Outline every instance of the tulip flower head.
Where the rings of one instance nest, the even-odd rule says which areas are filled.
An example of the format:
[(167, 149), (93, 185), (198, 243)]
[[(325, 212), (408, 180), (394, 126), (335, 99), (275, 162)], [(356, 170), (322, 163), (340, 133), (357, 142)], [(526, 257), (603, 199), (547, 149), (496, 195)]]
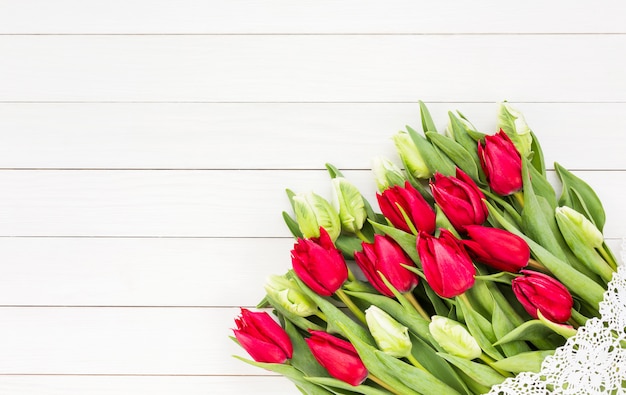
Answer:
[(380, 275), (381, 273), (399, 292), (404, 293), (410, 291), (418, 284), (418, 278), (416, 274), (406, 269), (402, 264), (414, 266), (413, 262), (406, 254), (399, 245), (387, 236), (374, 235), (374, 243), (362, 243), (363, 251), (355, 252), (354, 257), (357, 264), (373, 287), (386, 296), (393, 297), (393, 293), (385, 284)]
[(456, 177), (447, 177), (437, 173), (433, 182), (431, 182), (431, 188), (435, 201), (457, 231), (463, 232), (466, 225), (482, 225), (486, 220), (488, 216), (488, 210), (486, 205), (483, 200), (485, 197), (473, 180), (465, 173), (461, 170), (457, 168), (456, 173)]
[(371, 305), (365, 312), (366, 321), (369, 329), (377, 344), (380, 350), (389, 355), (399, 358), (407, 357), (411, 353), (412, 345), (408, 332), (408, 328), (395, 320), (391, 316), (375, 305)]
[(415, 179), (429, 179), (433, 174), (410, 136), (404, 132), (400, 132), (393, 136), (393, 139), (398, 152), (408, 172), (412, 174)]
[(522, 165), (521, 156), (513, 143), (504, 131), (500, 130), (498, 133), (492, 136), (486, 136), (484, 144), (478, 143), (478, 152), (482, 168), (486, 176), (488, 184), (494, 192), (500, 195), (505, 196), (512, 194), (522, 189), (523, 185), (522, 176)]
[(314, 301), (304, 294), (293, 279), (282, 276), (272, 275), (265, 284), (265, 289), (269, 296), (270, 296), (286, 310), (298, 316), (305, 317), (315, 314), (318, 310), (317, 306)]
[(545, 274), (529, 270), (521, 270), (523, 276), (517, 277), (512, 280), (512, 289), (517, 298), (529, 315), (538, 319), (537, 311), (540, 311), (543, 316), (551, 321), (559, 323), (564, 323), (570, 318), (573, 305), (573, 299), (570, 293), (565, 286), (555, 279)]
[(556, 207), (555, 215), (559, 228), (568, 228), (573, 234), (577, 235), (579, 240), (586, 243), (590, 248), (601, 248), (604, 242), (604, 237), (602, 233), (592, 222), (579, 212), (567, 206)]
[(382, 157), (375, 157), (372, 162), (372, 170), (378, 190), (381, 192), (396, 185), (404, 185), (406, 178), (399, 167), (389, 160)]
[(527, 243), (520, 237), (512, 233), (502, 229), (486, 227), (477, 225), (469, 225), (464, 228), (469, 238), (468, 240), (462, 240), (461, 242), (471, 257), (477, 261), (499, 270), (515, 273), (527, 266), (530, 258), (530, 249)]
[(351, 233), (357, 233), (362, 228), (367, 216), (364, 200), (359, 190), (351, 183), (346, 179), (342, 177), (337, 177), (332, 180), (335, 204), (338, 208), (339, 216), (341, 223), (343, 229)]
[(300, 237), (291, 252), (293, 269), (296, 274), (307, 286), (320, 295), (325, 296), (329, 296), (336, 292), (347, 279), (348, 275), (347, 265), (341, 253), (334, 245), (328, 234), (324, 228), (320, 228), (320, 238), (302, 239)]
[(426, 280), (433, 290), (441, 297), (450, 298), (461, 294), (473, 286), (475, 281), (474, 277), (476, 272), (472, 262), (469, 256), (458, 240), (452, 233), (445, 229), (440, 229), (440, 236), (437, 238), (424, 232), (420, 233), (417, 243), (417, 248)]
[(478, 358), (482, 355), (482, 350), (475, 339), (462, 324), (446, 317), (434, 315), (429, 325), (429, 331), (438, 344), (449, 354), (470, 360)]
[(300, 230), (305, 238), (316, 238), (320, 237), (320, 227), (323, 227), (330, 236), (333, 241), (337, 239), (341, 231), (341, 222), (338, 211), (326, 200), (322, 197), (312, 192), (300, 193), (293, 197), (293, 204), (295, 216)]
[(398, 186), (394, 186), (386, 190), (381, 194), (376, 195), (380, 208), (384, 216), (391, 222), (393, 226), (406, 232), (411, 234), (411, 229), (406, 220), (402, 212), (404, 212), (415, 228), (432, 234), (434, 232), (436, 223), (436, 216), (433, 209), (419, 192), (406, 180), (404, 187)]
[(360, 385), (368, 377), (368, 372), (366, 368), (353, 345), (347, 341), (340, 339), (325, 332), (321, 331), (310, 330), (311, 336), (305, 340), (314, 357), (328, 372), (332, 376), (353, 386)]
[(237, 329), (233, 329), (234, 335), (240, 344), (250, 355), (256, 362), (273, 363), (283, 363), (292, 357), (293, 351), (293, 347), (289, 337), (285, 330), (265, 312), (252, 312), (242, 307), (240, 317), (235, 319)]

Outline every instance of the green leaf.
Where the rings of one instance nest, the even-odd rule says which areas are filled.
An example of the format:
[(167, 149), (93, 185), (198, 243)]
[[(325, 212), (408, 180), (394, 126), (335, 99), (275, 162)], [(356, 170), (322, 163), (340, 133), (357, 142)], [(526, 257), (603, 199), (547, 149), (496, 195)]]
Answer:
[(531, 161), (532, 166), (542, 175), (545, 176), (546, 172), (545, 162), (543, 152), (538, 140), (534, 133), (532, 131), (530, 133), (532, 138), (531, 149), (533, 155)]
[(470, 305), (465, 303), (457, 297), (457, 308), (461, 309), (468, 329), (470, 333), (475, 339), (484, 352), (491, 357), (497, 360), (503, 359), (503, 355), (492, 345), (496, 340), (491, 323), (482, 316), (472, 309)]
[(470, 153), (461, 145), (452, 139), (453, 138), (446, 137), (436, 132), (426, 132), (426, 137), (450, 159), (454, 164), (471, 177), (474, 181), (479, 182), (478, 169), (476, 163), (472, 159)]
[(443, 228), (449, 230), (456, 238), (461, 239), (461, 237), (449, 220), (445, 214), (441, 209), (439, 205), (435, 205), (436, 219), (436, 228), (438, 229)]
[(326, 163), (325, 166), (329, 174), (332, 179), (339, 177), (344, 177), (340, 170), (333, 165), (329, 163)]
[(568, 197), (570, 189), (575, 190), (580, 196), (591, 216), (590, 220), (594, 223), (599, 230), (602, 231), (605, 223), (606, 217), (601, 201), (593, 189), (588, 184), (578, 177), (573, 174), (557, 163), (555, 163), (555, 169), (563, 185), (562, 194), (559, 200), (559, 205), (567, 205), (571, 207), (571, 200), (569, 196)]
[(279, 374), (284, 376), (293, 382), (309, 395), (332, 395), (332, 393), (307, 380), (304, 376), (304, 374), (294, 367), (290, 365), (283, 364), (263, 363), (253, 361), (237, 356), (233, 357), (251, 365), (265, 369)]
[(489, 387), (502, 383), (506, 378), (498, 373), (489, 366), (445, 353), (438, 353), (439, 356), (445, 359), (454, 365), (479, 384)]
[(341, 234), (335, 242), (335, 246), (347, 257), (350, 259), (354, 259), (354, 255), (355, 251), (362, 251), (362, 241), (358, 237)]
[(326, 387), (336, 388), (349, 391), (352, 393), (355, 393), (367, 395), (388, 395), (389, 392), (380, 390), (363, 384), (357, 386), (353, 386), (340, 380), (332, 378), (324, 377), (306, 377), (306, 379), (318, 385)]
[(530, 177), (532, 184), (533, 189), (537, 195), (542, 197), (546, 199), (552, 209), (556, 208), (557, 202), (556, 194), (552, 186), (545, 176), (532, 166), (529, 167), (530, 173)]
[(430, 131), (435, 132), (437, 132), (437, 130), (434, 123), (430, 113), (428, 109), (425, 104), (421, 101), (419, 101), (420, 112), (423, 131), (426, 132)]
[(288, 228), (292, 234), (295, 238), (302, 238), (303, 236), (302, 232), (301, 232), (298, 224), (295, 219), (292, 218), (287, 212), (283, 211), (282, 214), (284, 220)]
[[(498, 304), (495, 304), (494, 307), (492, 319), (492, 324), (494, 332), (497, 338), (501, 338), (516, 328), (515, 324), (513, 323)], [(531, 351), (530, 347), (524, 341), (514, 341), (505, 343), (500, 346), (505, 356), (509, 357)], [(513, 371), (506, 368), (502, 370)]]
[(458, 143), (463, 146), (470, 157), (474, 162), (478, 171), (481, 182), (485, 180), (484, 174), (482, 171), (480, 159), (477, 152), (477, 142), (469, 134), (467, 128), (454, 113), (448, 111), (450, 122), (450, 126), (453, 138)]
[(416, 132), (415, 130), (408, 126), (407, 127), (408, 133), (424, 161), (432, 172), (438, 172), (447, 176), (454, 176), (456, 173), (456, 169), (454, 163), (446, 157), (442, 157), (437, 151), (435, 147), (424, 137)]
[(553, 330), (545, 326), (541, 321), (536, 319), (532, 320), (529, 320), (518, 326), (508, 333), (499, 338), (495, 345), (499, 345), (517, 341), (532, 341), (545, 338), (552, 334)]
[(534, 372), (536, 373), (540, 371), (543, 360), (549, 355), (553, 355), (555, 350), (542, 350), (538, 351), (529, 351), (497, 361), (493, 364), (496, 368), (515, 373), (528, 372)]
[[(311, 352), (303, 337), (292, 323), (288, 319), (284, 321), (284, 328), (289, 336), (293, 346), (293, 356), (290, 364), (308, 376), (320, 376), (324, 377), (328, 376), (327, 370), (319, 364)], [(319, 330), (324, 330), (320, 328)]]

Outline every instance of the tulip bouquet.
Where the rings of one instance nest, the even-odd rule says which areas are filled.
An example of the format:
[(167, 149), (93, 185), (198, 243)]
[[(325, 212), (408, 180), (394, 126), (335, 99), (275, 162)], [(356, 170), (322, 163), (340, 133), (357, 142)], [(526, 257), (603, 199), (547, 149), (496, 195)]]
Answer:
[(541, 145), (520, 114), (507, 104), (500, 105), (497, 134), (481, 134), (462, 114), (449, 112), (450, 121), (446, 133), (438, 133), (426, 106), (420, 102), (423, 134), (409, 127), (393, 137), (403, 169), (386, 159), (375, 159), (373, 171), (378, 188), (377, 211), (336, 167), (327, 164), (335, 196), (333, 204), (317, 194), (287, 192), (294, 214), (282, 214), (296, 241), (291, 252), (292, 268), (285, 274), (272, 276), (265, 285), (266, 296), (258, 308), (272, 308), (274, 319), (267, 310), (242, 310), (232, 337), (250, 354), (253, 360), (237, 357), (251, 364), (287, 376), (303, 394), (480, 394), (520, 372), (538, 371), (544, 358), (550, 355), (592, 317), (598, 317), (599, 304), (618, 264), (602, 236), (605, 214), (597, 195), (588, 184), (558, 164), (554, 166), (561, 182), (560, 197), (547, 179)]

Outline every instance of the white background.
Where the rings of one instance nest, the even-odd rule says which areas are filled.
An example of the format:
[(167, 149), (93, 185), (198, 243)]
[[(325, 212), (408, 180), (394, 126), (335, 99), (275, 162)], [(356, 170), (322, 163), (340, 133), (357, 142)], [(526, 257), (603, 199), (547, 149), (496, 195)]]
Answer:
[(407, 124), (419, 127), (418, 99), (427, 102), (439, 126), (447, 125), (447, 110), (460, 110), (485, 132), (495, 132), (496, 103), (506, 99), (523, 112), (543, 145), (549, 167), (556, 160), (588, 181), (603, 199), (608, 217), (605, 233), (615, 251), (626, 232), (626, 214), (621, 208), (626, 186), (626, 29), (622, 2), (383, 1), (294, 1), (0, 0), (0, 395), (65, 394), (128, 395), (267, 394), (297, 394), (289, 381), (243, 364), (230, 356), (245, 354), (228, 339), (239, 306), (253, 306), (262, 298), (265, 276), (289, 269), (292, 240), (279, 214), (288, 208), (284, 188), (330, 196), (324, 162), (334, 163), (373, 200), (374, 186), (369, 169), (372, 157), (382, 154), (395, 159), (391, 136)]

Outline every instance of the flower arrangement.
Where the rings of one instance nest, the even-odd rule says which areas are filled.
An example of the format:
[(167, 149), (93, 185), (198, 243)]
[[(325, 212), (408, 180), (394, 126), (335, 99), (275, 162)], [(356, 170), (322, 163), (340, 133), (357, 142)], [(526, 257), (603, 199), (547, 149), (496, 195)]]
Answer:
[(602, 231), (606, 217), (601, 203), (591, 186), (558, 164), (554, 165), (562, 185), (559, 198), (547, 177), (541, 146), (521, 114), (506, 104), (500, 105), (497, 134), (481, 134), (461, 113), (449, 113), (450, 122), (445, 133), (438, 133), (426, 106), (420, 102), (423, 134), (409, 127), (393, 137), (404, 171), (390, 160), (377, 158), (372, 168), (378, 188), (376, 196), (379, 210), (375, 210), (356, 187), (335, 167), (327, 164), (335, 196), (333, 203), (314, 193), (287, 192), (294, 214), (282, 214), (296, 241), (291, 252), (292, 269), (282, 276), (272, 275), (265, 286), (267, 295), (258, 308), (272, 308), (276, 319), (267, 312), (242, 309), (233, 337), (253, 358), (241, 360), (288, 377), (303, 394), (480, 394), (521, 372), (538, 372), (545, 357), (549, 356), (591, 318), (599, 316), (599, 305), (618, 264), (604, 241)]

